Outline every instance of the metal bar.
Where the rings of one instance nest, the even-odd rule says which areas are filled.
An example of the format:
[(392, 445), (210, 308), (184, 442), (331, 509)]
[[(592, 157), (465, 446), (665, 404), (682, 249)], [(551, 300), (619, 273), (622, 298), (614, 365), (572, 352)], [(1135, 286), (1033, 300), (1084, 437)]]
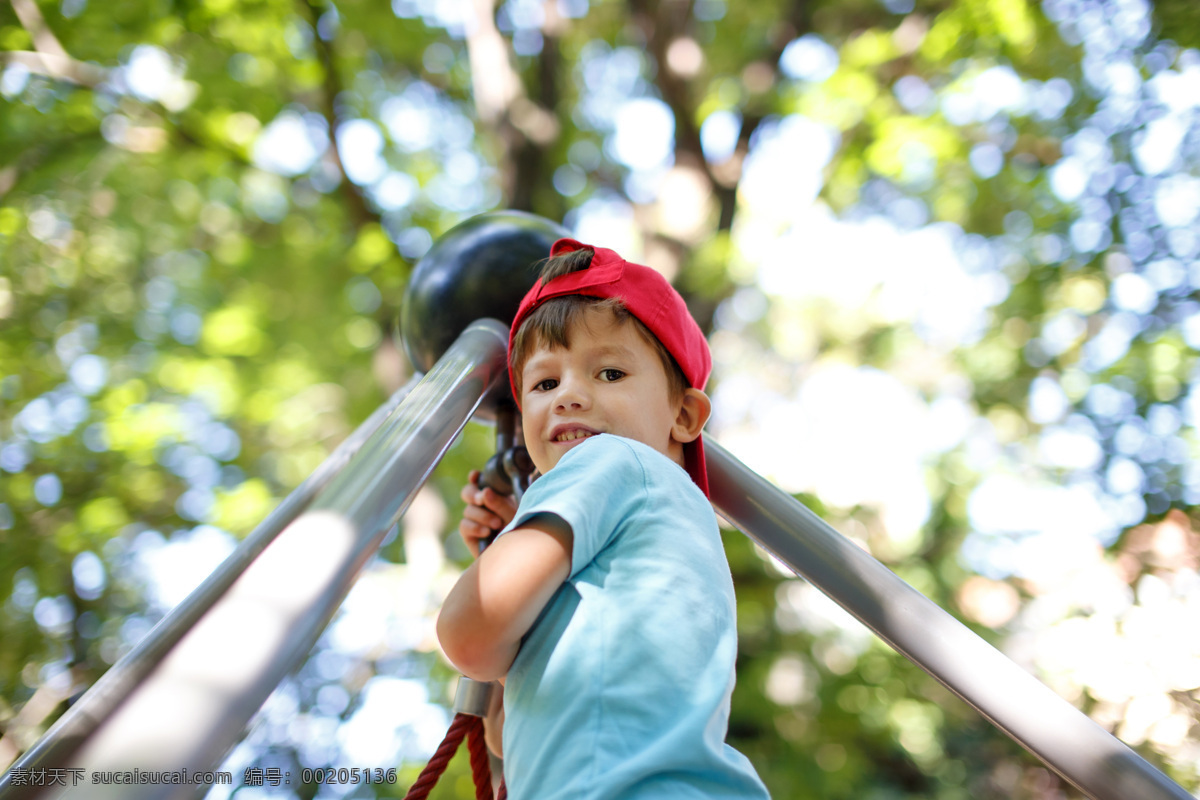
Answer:
[[(398, 390), (362, 423), (298, 486), (276, 507), (202, 583), (168, 613), (139, 642), (100, 677), (12, 767), (26, 771), (43, 770), (65, 762), (106, 717), (117, 707), (205, 612), (211, 607), (245, 569), (288, 524), (300, 514), (313, 498), (346, 464), (417, 384), (421, 376), (417, 374)], [(0, 776), (0, 793), (10, 786), (12, 771)]]
[(841, 535), (802, 504), (749, 469), (710, 438), (705, 443), (712, 502), (727, 519), (844, 608), (896, 650), (914, 662), (1093, 800), (1194, 800), (1190, 794), (1125, 745), (852, 542)]
[(50, 766), (79, 773), (85, 777), (77, 786), (52, 787), (36, 797), (139, 800), (193, 797), (207, 787), (155, 784), (97, 785), (89, 777), (99, 771), (185, 772), (189, 776), (215, 769), (253, 715), (287, 673), (300, 665), (391, 526), (402, 514), (491, 387), (506, 378), (507, 327), (493, 320), (481, 320), (468, 327), (446, 354), (362, 446), (358, 453), (314, 498), (309, 508), (278, 534), (82, 746), (73, 758)]

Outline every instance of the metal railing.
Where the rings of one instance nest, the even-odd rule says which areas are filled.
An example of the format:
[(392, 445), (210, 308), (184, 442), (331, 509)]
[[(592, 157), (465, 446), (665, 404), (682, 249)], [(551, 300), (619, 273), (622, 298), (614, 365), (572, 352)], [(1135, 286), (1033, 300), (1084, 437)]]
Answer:
[[(0, 798), (118, 798), (132, 800), (192, 797), (207, 787), (156, 784), (96, 785), (86, 780), (94, 771), (195, 772), (213, 771), (277, 684), (302, 662), (390, 528), (397, 521), (491, 387), (506, 379), (507, 327), (492, 319), (472, 323), (416, 387), (396, 393), (318, 472), (264, 522), (218, 570), (147, 637), (148, 641), (119, 662), (0, 780)], [(66, 785), (38, 786), (13, 780), (14, 774), (42, 776), (49, 772)]]
[[(285, 498), (198, 587), (168, 613), (65, 712), (38, 742), (14, 765), (27, 769), (44, 769), (63, 764), (74, 752), (133, 690), (207, 610), (223, 595), (242, 572), (345, 466), (351, 458), (415, 386), (420, 376), (415, 376), (385, 402), (329, 455), (312, 474)], [(0, 790), (11, 788), (11, 776), (0, 776)]]
[(1193, 800), (1192, 796), (1128, 747), (847, 538), (835, 530), (798, 501), (751, 470), (710, 439), (705, 444), (712, 502), (724, 517), (848, 611), (894, 649), (913, 661), (1085, 794), (1097, 800)]
[[(354, 434), (334, 466), (324, 467), (269, 517), (227, 562), (127, 657), (117, 664), (0, 781), (0, 798), (75, 797), (139, 800), (196, 796), (198, 787), (156, 785), (19, 787), (10, 779), (15, 769), (207, 771), (215, 769), (278, 682), (304, 659), (364, 566), (491, 387), (505, 380), (506, 328), (492, 319), (473, 323), (414, 389), (398, 393)], [(713, 504), (726, 518), (851, 613), (895, 649), (915, 662), (1080, 790), (1097, 800), (1190, 800), (1191, 795), (794, 499), (756, 474), (710, 439), (706, 445)]]

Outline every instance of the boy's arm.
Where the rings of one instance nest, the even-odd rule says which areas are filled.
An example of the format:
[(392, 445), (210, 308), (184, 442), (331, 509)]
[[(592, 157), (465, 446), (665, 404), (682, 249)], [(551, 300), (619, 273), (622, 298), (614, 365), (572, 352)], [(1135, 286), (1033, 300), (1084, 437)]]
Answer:
[(557, 516), (540, 515), (498, 538), (462, 575), (444, 602), (437, 623), (438, 637), (448, 658), (467, 676), (477, 680), (494, 680), (504, 676), (516, 655), (522, 638), (532, 626), (546, 604), (570, 574), (573, 536), (569, 526)]

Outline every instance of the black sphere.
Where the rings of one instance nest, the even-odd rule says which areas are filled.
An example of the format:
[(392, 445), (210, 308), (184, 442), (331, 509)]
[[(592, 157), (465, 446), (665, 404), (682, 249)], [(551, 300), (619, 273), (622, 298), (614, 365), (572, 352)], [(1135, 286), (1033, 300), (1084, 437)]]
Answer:
[(416, 369), (427, 372), (467, 326), (478, 318), (490, 317), (510, 325), (521, 300), (536, 281), (541, 261), (547, 258), (555, 240), (571, 235), (561, 225), (529, 213), (514, 211), (483, 213), (466, 220), (440, 236), (415, 267), (402, 301), (400, 331), (408, 357)]

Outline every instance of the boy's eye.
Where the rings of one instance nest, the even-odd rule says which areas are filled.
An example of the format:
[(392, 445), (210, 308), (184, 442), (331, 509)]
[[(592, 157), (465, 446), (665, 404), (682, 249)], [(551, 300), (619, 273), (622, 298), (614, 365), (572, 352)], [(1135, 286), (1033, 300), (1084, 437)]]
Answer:
[(533, 389), (536, 391), (547, 391), (557, 387), (557, 382), (555, 379), (547, 378), (534, 384)]
[(626, 375), (624, 372), (618, 369), (612, 368), (607, 368), (602, 370), (600, 374), (602, 379), (608, 382), (614, 382), (619, 380)]

